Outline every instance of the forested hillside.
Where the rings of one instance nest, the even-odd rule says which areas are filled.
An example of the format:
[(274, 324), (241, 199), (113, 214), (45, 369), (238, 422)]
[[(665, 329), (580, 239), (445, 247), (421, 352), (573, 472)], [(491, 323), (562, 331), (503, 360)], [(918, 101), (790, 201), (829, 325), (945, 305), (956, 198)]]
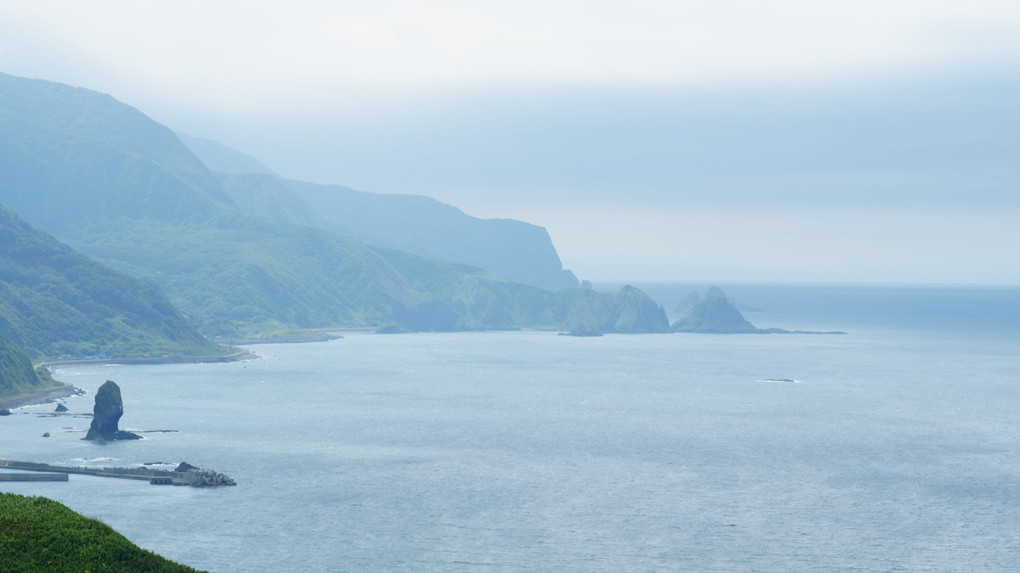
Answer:
[(0, 336), (0, 397), (5, 397), (32, 393), (46, 388), (60, 386), (61, 384), (53, 380), (48, 371), (43, 368), (35, 371), (29, 358), (15, 343), (8, 339)]
[(139, 356), (146, 353), (171, 354), (175, 356), (212, 356), (224, 353), (221, 348), (205, 339), (182, 317), (156, 285), (139, 280), (104, 266), (76, 252), (47, 234), (31, 227), (0, 204), (0, 335), (13, 340), (32, 357)]

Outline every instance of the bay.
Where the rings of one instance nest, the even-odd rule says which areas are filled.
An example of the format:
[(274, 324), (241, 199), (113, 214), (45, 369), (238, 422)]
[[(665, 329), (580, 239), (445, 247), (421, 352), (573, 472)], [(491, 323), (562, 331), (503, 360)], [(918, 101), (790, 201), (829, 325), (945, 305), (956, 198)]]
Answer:
[[(239, 486), (202, 491), (72, 475), (70, 483), (0, 485), (1, 490), (51, 497), (86, 515), (100, 518), (136, 543), (177, 561), (212, 571), (1012, 571), (1020, 560), (1020, 391), (1016, 328), (960, 327), (870, 316), (845, 328), (838, 315), (784, 313), (776, 302), (766, 325), (852, 330), (849, 336), (625, 335), (578, 339), (542, 332), (355, 334), (327, 343), (254, 346), (261, 359), (241, 363), (150, 366), (94, 366), (60, 369), (56, 376), (90, 392), (66, 402), (73, 413), (90, 412), (94, 390), (108, 378), (120, 383), (126, 407), (122, 428), (146, 431), (142, 441), (98, 445), (82, 441), (88, 418), (50, 415), (53, 405), (24, 408), (0, 422), (0, 457), (46, 462), (118, 465), (181, 460), (229, 474)], [(946, 302), (935, 296), (931, 313)], [(748, 290), (742, 302), (757, 302)]]

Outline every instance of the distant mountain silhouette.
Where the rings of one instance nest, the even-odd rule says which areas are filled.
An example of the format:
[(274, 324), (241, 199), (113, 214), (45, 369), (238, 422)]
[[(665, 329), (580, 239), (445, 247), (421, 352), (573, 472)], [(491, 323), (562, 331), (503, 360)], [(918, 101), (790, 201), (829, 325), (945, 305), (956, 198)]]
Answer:
[(482, 219), (470, 216), (456, 208), (428, 197), (417, 195), (369, 193), (335, 185), (322, 185), (281, 178), (256, 158), (210, 140), (182, 135), (182, 140), (220, 179), (239, 207), (251, 213), (337, 231), (373, 246), (399, 250), (435, 259), (474, 266), (517, 282), (550, 290), (576, 288), (580, 285), (573, 273), (564, 269), (546, 230), (531, 224), (509, 219)]
[[(440, 261), (392, 249), (374, 247), (310, 221), (309, 217), (323, 218), (296, 193), (281, 195), (272, 189), (260, 195), (243, 193), (244, 184), (221, 180), (167, 128), (105, 94), (60, 84), (0, 75), (0, 200), (26, 221), (119, 271), (156, 282), (203, 333), (212, 336), (241, 336), (285, 329), (392, 325), (411, 330), (458, 330), (529, 327), (562, 328), (574, 314), (594, 314), (607, 318), (620, 308), (648, 303), (631, 293), (595, 294), (573, 288), (559, 293), (513, 282), (474, 266)], [(648, 324), (624, 325), (637, 331), (660, 331), (659, 317)]]

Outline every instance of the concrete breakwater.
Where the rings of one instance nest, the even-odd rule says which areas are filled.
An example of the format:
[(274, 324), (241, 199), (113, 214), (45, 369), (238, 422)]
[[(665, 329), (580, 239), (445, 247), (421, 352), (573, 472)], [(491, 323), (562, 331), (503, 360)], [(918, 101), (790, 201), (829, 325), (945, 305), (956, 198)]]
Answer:
[(0, 482), (41, 482), (68, 481), (68, 473), (30, 473), (26, 474), (18, 473), (0, 473)]
[(59, 466), (42, 463), (28, 462), (9, 460), (0, 460), (0, 468), (40, 472), (73, 474), (149, 481), (152, 485), (174, 485), (200, 487), (232, 486), (237, 484), (230, 477), (211, 470), (199, 468), (183, 463), (175, 470), (163, 470), (140, 467), (136, 468), (89, 468), (70, 466)]

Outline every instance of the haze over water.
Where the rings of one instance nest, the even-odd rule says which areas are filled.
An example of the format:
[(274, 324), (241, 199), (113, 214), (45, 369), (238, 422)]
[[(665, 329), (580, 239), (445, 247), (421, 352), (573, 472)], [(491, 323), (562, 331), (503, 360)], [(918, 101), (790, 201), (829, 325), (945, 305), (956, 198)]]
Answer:
[[(60, 463), (86, 460), (103, 466), (181, 460), (227, 473), (239, 482), (235, 489), (197, 490), (75, 476), (66, 484), (3, 484), (4, 490), (50, 496), (109, 524), (142, 546), (193, 566), (218, 571), (483, 571), (608, 571), (635, 570), (720, 571), (1012, 571), (1020, 558), (1015, 532), (1020, 524), (1020, 423), (1016, 373), (1020, 371), (1017, 328), (974, 328), (964, 319), (920, 326), (892, 312), (847, 326), (848, 336), (750, 335), (620, 335), (582, 340), (543, 332), (357, 335), (327, 343), (256, 346), (263, 359), (233, 364), (80, 367), (58, 370), (58, 377), (93, 392), (107, 378), (121, 384), (126, 412), (121, 426), (131, 430), (176, 429), (177, 433), (148, 433), (142, 441), (101, 446), (79, 440), (89, 419), (27, 415), (53, 410), (51, 405), (28, 408), (5, 420), (5, 457)], [(769, 325), (843, 327), (838, 315), (784, 313), (779, 294), (746, 288), (739, 299), (749, 305), (769, 301)], [(929, 297), (927, 314), (936, 315), (955, 301), (988, 310), (1017, 296), (1015, 289)], [(831, 289), (830, 300), (861, 305), (877, 291)], [(68, 401), (72, 412), (90, 411), (92, 395)], [(891, 290), (885, 296), (903, 299), (904, 291)], [(814, 290), (815, 302), (824, 300), (825, 289)]]

